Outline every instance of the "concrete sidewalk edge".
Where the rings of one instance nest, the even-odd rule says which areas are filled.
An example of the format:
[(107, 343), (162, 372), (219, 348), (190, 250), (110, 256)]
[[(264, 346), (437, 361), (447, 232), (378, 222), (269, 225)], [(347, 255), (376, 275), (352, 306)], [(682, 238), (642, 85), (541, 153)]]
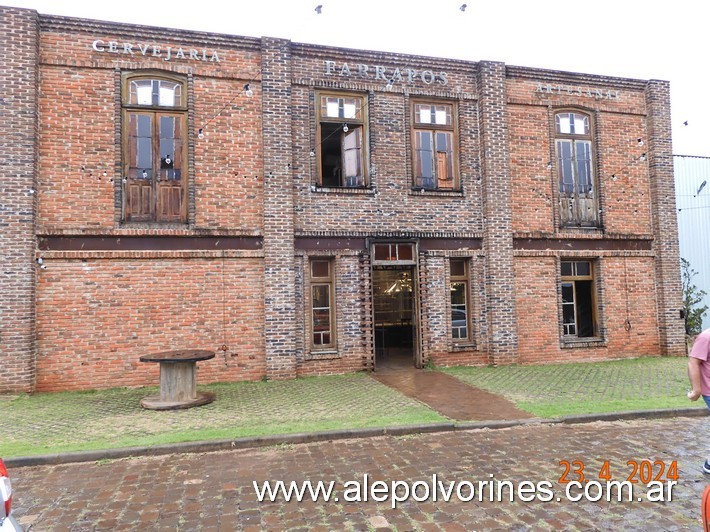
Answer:
[(609, 421), (679, 417), (698, 417), (710, 414), (707, 408), (688, 408), (684, 409), (649, 410), (577, 415), (551, 419), (539, 418), (511, 420), (473, 421), (452, 422), (373, 428), (351, 429), (250, 437), (233, 439), (175, 443), (152, 446), (122, 448), (3, 458), (4, 463), (11, 468), (99, 461), (144, 456), (157, 456), (182, 453), (199, 453), (274, 446), (281, 445), (311, 443), (344, 439), (384, 436), (397, 436), (417, 434), (466, 430), (499, 429), (531, 424), (578, 424), (599, 421)]

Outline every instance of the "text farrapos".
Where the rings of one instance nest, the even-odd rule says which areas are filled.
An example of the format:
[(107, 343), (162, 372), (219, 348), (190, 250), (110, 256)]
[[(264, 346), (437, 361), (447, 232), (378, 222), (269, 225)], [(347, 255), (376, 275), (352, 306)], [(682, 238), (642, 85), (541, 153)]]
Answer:
[(438, 72), (431, 70), (418, 70), (411, 68), (387, 68), (381, 65), (353, 64), (343, 63), (339, 65), (334, 61), (330, 60), (325, 60), (325, 72), (326, 76), (337, 75), (343, 77), (356, 77), (362, 79), (369, 79), (387, 81), (394, 83), (401, 83), (406, 82), (410, 84), (420, 81), (427, 85), (435, 83), (443, 85), (448, 85), (447, 73), (442, 71)]
[(92, 47), (94, 51), (101, 52), (158, 57), (165, 61), (169, 61), (174, 59), (221, 62), (217, 51), (202, 50), (177, 48), (170, 47), (162, 48), (158, 46), (138, 43), (120, 43), (116, 41), (104, 41), (99, 39), (92, 42)]

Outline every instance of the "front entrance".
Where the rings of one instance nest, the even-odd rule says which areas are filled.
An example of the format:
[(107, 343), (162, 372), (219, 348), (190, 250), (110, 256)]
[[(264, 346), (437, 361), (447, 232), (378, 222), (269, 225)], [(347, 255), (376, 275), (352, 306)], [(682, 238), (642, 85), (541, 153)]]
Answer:
[(411, 367), (416, 365), (416, 328), (415, 295), (413, 279), (414, 267), (379, 268), (375, 267), (373, 271), (373, 293), (376, 369), (382, 369), (402, 367)]

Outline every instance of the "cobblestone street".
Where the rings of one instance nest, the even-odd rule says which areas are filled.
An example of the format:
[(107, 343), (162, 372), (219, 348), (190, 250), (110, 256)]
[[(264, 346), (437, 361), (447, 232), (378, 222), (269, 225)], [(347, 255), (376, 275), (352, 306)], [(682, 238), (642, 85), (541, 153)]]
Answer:
[[(136, 458), (91, 463), (13, 468), (16, 518), (29, 530), (279, 530), (284, 529), (335, 530), (352, 529), (432, 530), (551, 529), (699, 530), (699, 500), (708, 479), (699, 469), (710, 446), (702, 436), (708, 434), (710, 420), (703, 418), (679, 418), (662, 420), (602, 422), (580, 425), (528, 425), (507, 429), (467, 431), (411, 436), (373, 438), (235, 451)], [(548, 503), (537, 499), (525, 503), (516, 491), (512, 504), (504, 490), (504, 502), (485, 500), (459, 501), (455, 493), (447, 503), (440, 492), (436, 500), (400, 502), (395, 509), (390, 501), (347, 502), (345, 497), (351, 481), (363, 482), (366, 474), (371, 487), (376, 480), (432, 483), (433, 474), (446, 486), (451, 482), (472, 482), (478, 490), (478, 481), (511, 481), (516, 488), (521, 481), (549, 482), (554, 495)], [(666, 482), (670, 466), (677, 460), (678, 484), (672, 488), (672, 502), (637, 501), (647, 492), (644, 485), (636, 484), (632, 502), (574, 502), (566, 499), (564, 485), (557, 483), (565, 471), (564, 460), (571, 462), (568, 480), (576, 481), (581, 461), (587, 479), (597, 481), (606, 460), (612, 480), (641, 479), (650, 475)], [(294, 501), (258, 502), (253, 484), (268, 481), (335, 481), (331, 502)], [(422, 499), (426, 488), (420, 484), (416, 495)], [(583, 492), (577, 488), (570, 493), (578, 498)], [(635, 474), (630, 461), (641, 466)], [(460, 494), (467, 497), (470, 492), (464, 487)]]

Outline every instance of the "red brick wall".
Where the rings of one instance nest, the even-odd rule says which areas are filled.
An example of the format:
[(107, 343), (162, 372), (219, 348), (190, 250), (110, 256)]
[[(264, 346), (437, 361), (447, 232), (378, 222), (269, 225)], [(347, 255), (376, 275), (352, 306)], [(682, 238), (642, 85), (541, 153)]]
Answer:
[[(208, 349), (218, 351), (215, 359), (198, 363), (199, 382), (258, 380), (264, 376), (263, 301), (263, 266), (260, 258), (199, 258), (160, 256), (149, 258), (92, 258), (74, 260), (60, 257), (45, 260), (48, 268), (39, 275), (37, 324), (39, 353), (37, 372), (37, 391), (44, 391), (158, 384), (158, 365), (138, 362), (139, 356), (172, 349)], [(226, 359), (223, 351), (217, 350), (227, 344)]]
[(36, 181), (37, 137), (38, 132), (37, 109), (38, 65), (38, 14), (33, 11), (0, 7), (0, 48), (3, 58), (2, 74), (0, 78), (0, 159), (0, 180), (2, 187), (0, 202), (0, 262), (2, 266), (2, 290), (0, 296), (0, 368), (0, 391), (30, 391), (34, 386), (36, 349), (35, 340), (35, 271), (38, 267), (34, 262), (37, 185)]
[[(587, 252), (587, 258), (595, 260), (597, 292), (598, 323), (603, 341), (591, 347), (573, 347), (573, 343), (560, 343), (561, 332), (559, 328), (560, 304), (558, 266), (559, 258), (555, 256), (516, 256), (516, 296), (518, 301), (519, 363), (541, 363), (574, 362), (644, 356), (655, 356), (660, 354), (654, 273), (654, 261), (652, 257), (640, 256), (614, 256), (592, 257)], [(627, 318), (631, 327), (627, 330)]]
[[(294, 44), (292, 101), (294, 134), (293, 156), (295, 165), (293, 174), (297, 204), (295, 230), (297, 234), (310, 234), (317, 231), (335, 234), (396, 232), (402, 234), (425, 232), (442, 234), (482, 232), (480, 149), (476, 79), (472, 74), (471, 65), (456, 61), (415, 57), (396, 54), (379, 54)], [(368, 120), (370, 180), (373, 192), (339, 190), (325, 192), (311, 190), (317, 182), (317, 161), (309, 155), (316, 134), (314, 88), (312, 84), (315, 79), (319, 90), (347, 91), (363, 94), (367, 103)], [(414, 97), (447, 100), (458, 106), (459, 140), (459, 167), (463, 194), (412, 191), (412, 160), (410, 136), (410, 101)], [(419, 72), (423, 70), (446, 71), (448, 83), (427, 85), (415, 76), (413, 83), (397, 82), (391, 91), (386, 91), (384, 80), (374, 80), (374, 70), (367, 80), (356, 75), (358, 63), (384, 66), (390, 76), (395, 68), (411, 67)], [(326, 75), (325, 61), (336, 61), (338, 73), (346, 62), (353, 72), (352, 76)]]
[(111, 229), (114, 223), (114, 164), (121, 158), (120, 147), (114, 144), (115, 101), (113, 72), (109, 70), (93, 70), (68, 66), (41, 65), (40, 110), (39, 220), (42, 228), (80, 228)]
[[(648, 175), (648, 162), (640, 160), (641, 154), (649, 152), (647, 131), (645, 125), (644, 85), (639, 83), (629, 86), (618, 86), (618, 82), (602, 77), (596, 80), (560, 75), (555, 81), (544, 81), (544, 86), (579, 88), (585, 96), (554, 91), (550, 94), (537, 92), (539, 82), (512, 78), (508, 78), (508, 90), (512, 188), (514, 197), (525, 200), (513, 202), (514, 231), (518, 233), (543, 233), (549, 235), (561, 232), (556, 216), (558, 187), (554, 141), (554, 110), (566, 108), (578, 109), (591, 115), (594, 138), (594, 171), (598, 185), (603, 233), (630, 236), (651, 235), (651, 203)], [(586, 96), (586, 90), (598, 89), (618, 91), (618, 97), (611, 99)], [(644, 146), (638, 146), (638, 138), (644, 139)], [(548, 162), (552, 162), (552, 168), (548, 168)]]
[(513, 232), (538, 232), (550, 234), (555, 232), (553, 206), (554, 202), (555, 180), (552, 176), (554, 171), (547, 168), (551, 159), (550, 148), (549, 114), (547, 108), (542, 106), (534, 106), (508, 105), (509, 117), (510, 164), (511, 180), (511, 195), (518, 200), (512, 202), (513, 216)]
[[(648, 235), (652, 234), (651, 219), (651, 202), (648, 169), (648, 161), (640, 161), (641, 155), (648, 152), (648, 140), (643, 117), (608, 113), (601, 113), (597, 125), (599, 129), (598, 135), (602, 140), (600, 149), (602, 160), (601, 174), (599, 178), (604, 188), (604, 200), (601, 205), (603, 210), (602, 215), (605, 231), (612, 234), (637, 235)], [(638, 147), (638, 138), (644, 139), (644, 146)]]
[[(10, 51), (1, 98), (9, 105), (0, 120), (6, 133), (0, 141), (10, 164), (3, 181), (10, 210), (0, 212), (0, 221), (12, 229), (3, 232), (2, 258), (12, 278), (0, 301), (3, 314), (1, 389), (33, 389), (36, 374), (38, 390), (156, 383), (158, 367), (136, 362), (139, 355), (174, 347), (229, 347), (226, 358), (200, 364), (201, 381), (291, 377), (372, 368), (373, 336), (369, 249), (296, 250), (296, 238), (425, 238), (435, 244), (418, 257), (422, 358), (442, 365), (576, 360), (651, 354), (684, 354), (670, 135), (669, 87), (665, 82), (633, 80), (387, 53), (328, 48), (268, 38), (258, 39), (44, 16), (25, 10), (2, 8), (3, 48)], [(169, 225), (122, 223), (121, 73), (145, 70), (184, 76), (188, 93), (188, 223)], [(315, 90), (360, 92), (368, 103), (369, 190), (317, 190), (316, 160), (308, 155), (315, 142)], [(578, 108), (592, 115), (602, 226), (597, 229), (559, 229), (556, 174), (546, 163), (554, 160), (553, 113), (558, 108)], [(410, 104), (414, 97), (449, 100), (457, 105), (460, 192), (412, 191)], [(567, 257), (590, 257), (598, 262), (602, 347), (560, 348), (558, 285), (559, 245), (567, 246)], [(338, 352), (312, 353), (309, 340), (306, 262), (313, 253), (332, 255), (336, 268)], [(453, 345), (450, 335), (447, 262), (453, 255), (470, 257), (473, 334), (471, 345)], [(264, 250), (230, 249), (224, 255), (214, 249), (145, 251), (121, 247), (122, 236), (181, 237), (200, 243), (199, 237), (248, 237)], [(94, 39), (217, 51), (221, 61), (165, 60), (163, 56), (93, 51)], [(344, 62), (356, 73), (358, 64), (447, 73), (448, 84), (426, 82), (416, 75), (386, 91), (384, 79), (341, 75)], [(47, 270), (37, 269), (37, 242), (57, 237), (100, 237), (124, 251), (41, 251)], [(225, 335), (221, 313), (222, 292), (230, 303)], [(546, 252), (528, 246), (535, 239), (551, 244)], [(335, 61), (335, 72), (326, 76), (326, 61)], [(458, 249), (447, 245), (455, 239), (467, 242)], [(255, 92), (251, 99), (243, 93), (247, 82)]]
[[(204, 139), (194, 140), (195, 154), (194, 174), (195, 186), (195, 225), (200, 228), (226, 229), (252, 234), (261, 234), (263, 230), (263, 179), (261, 101), (261, 89), (258, 81), (249, 84), (255, 94), (250, 99), (243, 94), (243, 80), (205, 77), (195, 77), (194, 85), (195, 101), (195, 127), (200, 128), (204, 124)], [(223, 110), (219, 116), (213, 116)]]
[(311, 257), (304, 257), (298, 264), (303, 268), (306, 285), (301, 297), (305, 305), (299, 305), (303, 310), (302, 318), (298, 320), (303, 339), (302, 345), (303, 355), (299, 361), (298, 375), (310, 375), (359, 371), (368, 367), (368, 358), (371, 353), (365, 332), (370, 318), (362, 304), (363, 298), (363, 264), (358, 255), (352, 254), (346, 255), (338, 254), (333, 263), (335, 278), (335, 311), (336, 317), (335, 328), (337, 354), (322, 353), (323, 350), (314, 349), (311, 344), (310, 293), (310, 286), (308, 264)]
[[(261, 104), (259, 81), (259, 53), (255, 42), (204, 37), (197, 41), (194, 33), (176, 32), (171, 40), (153, 31), (93, 24), (79, 20), (47, 18), (41, 35), (40, 142), (40, 224), (44, 232), (73, 231), (80, 229), (111, 230), (120, 219), (121, 138), (115, 134), (121, 103), (120, 85), (116, 85), (115, 68), (125, 71), (155, 71), (193, 76), (193, 93), (188, 95), (192, 109), (188, 138), (194, 154), (189, 191), (194, 228), (257, 234), (262, 233), (263, 183)], [(221, 62), (165, 60), (155, 57), (93, 51), (91, 44), (95, 39), (134, 43), (154, 43), (164, 51), (168, 46), (216, 50)], [(243, 87), (248, 81), (255, 93), (251, 99), (244, 94)], [(195, 132), (203, 127), (204, 139), (198, 139)], [(141, 228), (141, 224), (130, 224), (131, 228)]]
[[(650, 257), (620, 257), (604, 257), (603, 262), (603, 276), (606, 289), (605, 300), (605, 323), (609, 340), (609, 348), (611, 356), (641, 356), (661, 354), (658, 327), (658, 313), (654, 259)], [(626, 326), (626, 319), (630, 320)]]
[[(224, 38), (177, 31), (167, 35), (150, 29), (46, 17), (43, 22), (40, 103), (39, 234), (46, 235), (158, 236), (261, 235), (263, 231), (263, 174), (258, 40)], [(263, 266), (261, 258), (241, 258), (246, 252), (228, 252), (223, 268), (220, 254), (207, 251), (150, 254), (128, 250), (121, 252), (43, 253), (47, 269), (40, 272), (37, 319), (39, 352), (37, 390), (157, 384), (158, 365), (138, 363), (138, 357), (151, 352), (187, 347), (215, 349), (228, 345), (227, 359), (220, 350), (215, 360), (199, 363), (200, 382), (258, 379), (265, 375), (263, 328)], [(117, 71), (153, 70), (183, 75), (188, 89), (190, 170), (188, 192), (189, 224), (176, 227), (121, 223), (122, 138), (120, 134), (121, 83)], [(165, 60), (150, 56), (95, 52), (90, 45), (94, 39), (177, 47), (217, 50), (221, 62)], [(249, 81), (255, 93), (251, 99), (245, 95), (242, 86)], [(226, 298), (226, 325), (222, 313), (222, 295)], [(204, 129), (204, 139), (196, 138), (199, 127)]]
[(555, 257), (515, 257), (515, 290), (517, 305), (519, 363), (562, 362), (569, 361), (573, 354), (569, 351), (561, 352), (559, 345), (558, 295)]

